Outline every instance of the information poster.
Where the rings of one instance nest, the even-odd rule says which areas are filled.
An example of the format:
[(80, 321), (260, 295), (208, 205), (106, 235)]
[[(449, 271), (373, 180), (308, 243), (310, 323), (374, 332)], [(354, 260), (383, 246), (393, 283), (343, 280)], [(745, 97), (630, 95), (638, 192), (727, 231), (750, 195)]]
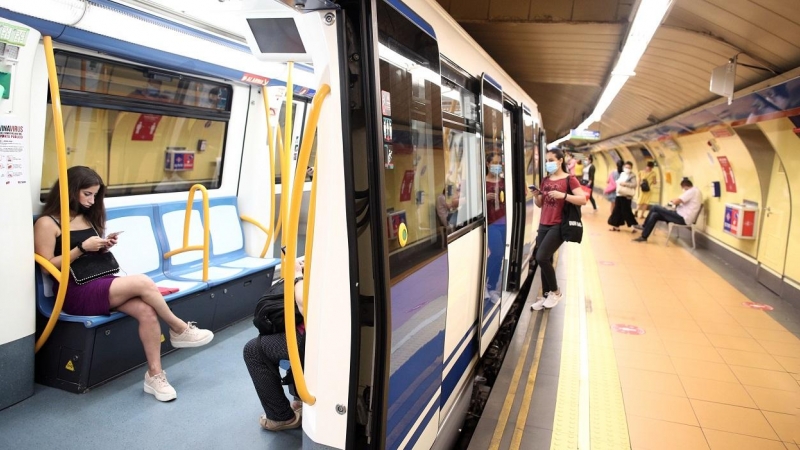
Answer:
[(725, 182), (726, 191), (734, 193), (737, 192), (736, 182), (732, 168), (729, 161), (727, 157), (723, 156), (718, 156), (717, 158), (721, 167), (723, 174)]
[(26, 134), (28, 131), (22, 123), (18, 122), (11, 116), (0, 117), (0, 186), (4, 187), (9, 186), (15, 186), (28, 184), (28, 155), (25, 149)]
[(413, 170), (406, 170), (400, 187), (400, 194), (399, 201), (402, 202), (410, 201), (411, 199), (412, 192), (415, 173)]
[(134, 128), (131, 139), (133, 141), (153, 141), (157, 127), (162, 117), (161, 115), (147, 114), (141, 114)]

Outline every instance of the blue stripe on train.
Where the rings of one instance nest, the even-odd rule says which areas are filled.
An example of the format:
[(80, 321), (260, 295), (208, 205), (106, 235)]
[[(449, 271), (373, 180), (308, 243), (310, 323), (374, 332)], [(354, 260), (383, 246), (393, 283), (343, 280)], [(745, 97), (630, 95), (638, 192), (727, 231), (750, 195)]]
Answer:
[(439, 396), (433, 400), (433, 401), (429, 410), (421, 422), (419, 426), (412, 436), (407, 445), (406, 448), (410, 448), (413, 449), (419, 439), (421, 435), (427, 427), (432, 419), (434, 415), (439, 409)]
[(458, 383), (461, 379), (471, 362), (478, 352), (478, 340), (473, 338), (463, 352), (459, 355), (454, 365), (443, 381), (442, 386), (442, 404), (446, 403), (449, 399)]

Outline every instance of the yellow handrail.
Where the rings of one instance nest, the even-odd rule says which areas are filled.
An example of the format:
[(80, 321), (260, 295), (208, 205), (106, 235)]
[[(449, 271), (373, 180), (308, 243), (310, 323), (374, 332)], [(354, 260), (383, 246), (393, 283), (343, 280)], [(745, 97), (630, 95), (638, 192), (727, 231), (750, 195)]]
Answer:
[(315, 153), (314, 174), (312, 178), (312, 182), (309, 205), (306, 234), (305, 260), (303, 286), (303, 312), (307, 322), (309, 315), (308, 302), (310, 286), (314, 236), (314, 228), (316, 212), (317, 176), (318, 168), (319, 152)]
[(53, 115), (53, 127), (55, 132), (59, 179), (60, 210), (62, 245), (61, 251), (62, 257), (60, 271), (49, 261), (39, 255), (35, 254), (35, 260), (59, 280), (59, 286), (53, 310), (43, 331), (35, 345), (35, 352), (39, 351), (51, 334), (60, 315), (68, 286), (70, 270), (70, 251), (71, 247), (69, 222), (70, 218), (69, 211), (69, 195), (67, 179), (67, 169), (66, 148), (58, 79), (51, 36), (44, 36), (43, 40), (47, 65)]
[[(208, 274), (210, 251), (209, 252), (210, 236), (210, 221), (209, 202), (207, 189), (203, 185), (195, 184), (190, 188), (185, 214), (182, 247), (165, 253), (163, 257), (167, 259), (175, 255), (189, 251), (203, 250), (203, 256), (202, 277), (204, 282), (208, 282)], [(204, 238), (203, 245), (188, 246), (189, 236), (189, 231), (193, 201), (196, 190), (201, 190), (203, 207), (203, 224)]]
[[(261, 230), (265, 233), (269, 235), (270, 231), (270, 230), (256, 219), (246, 215), (240, 215), (240, 219), (244, 222), (250, 223), (251, 224), (255, 226)], [(264, 257), (263, 253), (261, 257)]]
[(270, 117), (269, 96), (267, 90), (267, 86), (263, 86), (262, 91), (262, 95), (265, 107), (266, 114), (268, 147), (270, 174), (270, 207), (269, 218), (270, 230), (266, 232), (266, 241), (261, 253), (261, 258), (265, 257), (273, 237), (272, 233), (276, 226), (274, 225), (275, 205), (275, 161), (273, 135), (273, 131), (270, 122)]
[[(323, 84), (314, 96), (309, 116), (305, 126), (304, 137), (299, 154), (293, 188), (291, 192), (292, 200), (289, 212), (285, 217), (284, 234), (288, 234), (286, 244), (287, 250), (284, 259), (283, 271), (293, 270), (296, 258), (297, 244), (297, 232), (288, 233), (289, 230), (297, 230), (299, 225), (300, 209), (303, 193), (304, 176), (300, 176), (300, 172), (304, 172), (308, 164), (314, 136), (324, 100), (330, 92), (330, 88), (327, 84)], [(317, 399), (308, 392), (299, 355), (296, 332), (296, 320), (294, 312), (294, 283), (285, 283), (285, 322), (288, 353), (297, 391), (303, 402), (313, 406)], [(287, 190), (282, 190), (282, 199), (286, 196)], [(307, 306), (307, 298), (303, 299), (305, 309)], [(304, 292), (308, 291), (304, 283)], [(308, 250), (305, 258), (309, 257)], [(306, 309), (303, 314), (308, 314)]]
[[(293, 93), (294, 89), (293, 80), (293, 61), (287, 62), (287, 76), (285, 102), (285, 118), (283, 138), (283, 152), (281, 156), (282, 172), (281, 183), (282, 187), (281, 200), (281, 219), (285, 222), (288, 217), (288, 213), (287, 209), (289, 204), (288, 187), (288, 178), (290, 171), (291, 145), (292, 140), (293, 104)], [(286, 241), (285, 237), (287, 228), (284, 223), (284, 233), (281, 234), (281, 246), (285, 245)], [(285, 261), (284, 256), (281, 260)], [(282, 267), (285, 267), (282, 263)]]

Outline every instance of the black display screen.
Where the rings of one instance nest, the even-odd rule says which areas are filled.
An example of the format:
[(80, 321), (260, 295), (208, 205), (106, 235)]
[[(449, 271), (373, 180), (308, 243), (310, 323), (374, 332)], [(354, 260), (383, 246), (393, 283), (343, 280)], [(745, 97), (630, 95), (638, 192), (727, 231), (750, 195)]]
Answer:
[(296, 25), (293, 18), (253, 18), (247, 20), (249, 26), (253, 34), (260, 51), (263, 53), (282, 53), (286, 54), (297, 53), (307, 53), (301, 39)]

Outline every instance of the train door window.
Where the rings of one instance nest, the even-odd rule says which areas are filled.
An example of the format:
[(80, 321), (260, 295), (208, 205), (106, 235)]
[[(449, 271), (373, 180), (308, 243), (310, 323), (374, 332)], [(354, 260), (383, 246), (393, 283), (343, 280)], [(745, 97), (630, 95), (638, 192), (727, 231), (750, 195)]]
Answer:
[[(281, 153), (285, 147), (286, 104), (285, 101), (285, 88), (281, 87), (269, 88), (280, 92), (274, 98), (280, 103), (277, 124), (274, 124), (273, 136), (275, 152), (275, 171), (276, 183), (280, 184), (282, 180), (282, 174)], [(302, 97), (293, 99), (292, 116), (292, 129), (289, 138), (292, 142), (290, 146), (290, 170), (295, 171), (296, 158), (299, 151), (299, 147), (302, 137), (302, 133), (305, 127), (306, 113), (308, 102), (306, 98)], [(309, 164), (313, 164), (313, 151), (312, 157)], [(273, 104), (272, 98), (270, 105)]]
[[(57, 72), (59, 77), (68, 166), (81, 165), (89, 166), (99, 173), (108, 187), (106, 196), (114, 196), (183, 191), (198, 183), (208, 188), (220, 187), (225, 140), (230, 113), (231, 86), (174, 73), (60, 51), (56, 55)], [(43, 199), (57, 178), (57, 159), (51, 108), (47, 108), (47, 119), (41, 191)]]
[(452, 232), (478, 221), (483, 217), (482, 178), (483, 163), (480, 150), (480, 139), (477, 126), (478, 117), (477, 94), (465, 86), (472, 85), (474, 90), (475, 80), (459, 74), (460, 70), (447, 62), (442, 62), (442, 77), (448, 76), (458, 81), (442, 78), (443, 140), (446, 181), (444, 188), (437, 198), (437, 210), (439, 225)]
[(483, 86), (483, 142), (485, 153), (486, 187), (487, 221), (489, 225), (505, 219), (505, 163), (503, 150), (504, 140), (504, 130), (502, 100), (502, 91), (484, 79)]
[[(390, 274), (393, 279), (410, 269), (435, 257), (444, 251), (444, 236), (438, 232), (436, 204), (437, 197), (445, 188), (444, 157), (442, 131), (442, 112), (440, 69), (438, 47), (435, 40), (383, 2), (379, 2), (379, 47), (380, 92), (385, 164), (384, 173), (386, 190), (384, 196), (387, 213), (387, 225), (390, 256)], [(391, 36), (402, 37), (402, 43)]]
[[(526, 109), (523, 115), (523, 136), (524, 154), (525, 182), (526, 186), (537, 184), (537, 175), (539, 171), (539, 156), (537, 150), (537, 144), (536, 140), (537, 136), (535, 132), (535, 125), (532, 117)], [(528, 189), (526, 189), (526, 200), (533, 200), (533, 193)]]

